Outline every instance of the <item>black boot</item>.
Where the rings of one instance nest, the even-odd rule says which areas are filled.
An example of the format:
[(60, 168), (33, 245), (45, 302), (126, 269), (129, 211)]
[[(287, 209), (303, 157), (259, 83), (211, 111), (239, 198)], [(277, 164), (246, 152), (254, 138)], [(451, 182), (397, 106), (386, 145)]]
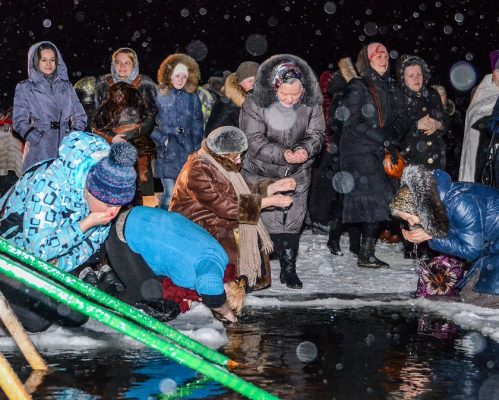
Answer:
[(296, 273), (296, 264), (297, 250), (290, 248), (285, 248), (280, 252), (279, 256), (279, 260), (281, 268), (280, 276), (280, 280), (282, 284), (286, 284), (287, 287), (295, 289), (302, 289), (302, 283)]
[(99, 270), (97, 274), (100, 282), (110, 288), (120, 292), (124, 290), (124, 286), (114, 271), (109, 265), (105, 264)]
[(390, 265), (382, 261), (375, 257), (375, 251), (376, 239), (368, 237), (367, 238), (363, 238), (361, 243), (359, 252), (357, 265), (360, 267), (375, 268), (386, 267)]
[(145, 299), (141, 301), (134, 304), (134, 307), (142, 311), (148, 315), (162, 322), (166, 322), (176, 318), (180, 314), (180, 309), (179, 304), (173, 301), (162, 299), (145, 300)]
[(330, 226), (329, 237), (327, 245), (330, 251), (333, 255), (343, 256), (343, 252), (341, 250), (340, 245), (340, 241), (342, 230), (342, 225), (338, 221), (332, 220)]
[(361, 232), (360, 228), (357, 226), (352, 226), (348, 228), (349, 238), (349, 251), (355, 255), (358, 256), (360, 250)]

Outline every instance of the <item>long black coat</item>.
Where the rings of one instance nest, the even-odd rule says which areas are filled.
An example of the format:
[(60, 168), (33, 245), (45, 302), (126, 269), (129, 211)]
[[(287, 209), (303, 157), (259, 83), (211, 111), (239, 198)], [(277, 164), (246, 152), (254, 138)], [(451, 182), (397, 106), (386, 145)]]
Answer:
[[(401, 150), (408, 164), (423, 165), (431, 169), (444, 169), (446, 164), (446, 144), (443, 136), (449, 121), (445, 116), (442, 104), (439, 96), (435, 89), (428, 87), (417, 93), (407, 88), (404, 91), (405, 95), (405, 104), (407, 108), (407, 113), (411, 121), (410, 130), (402, 142)], [(428, 115), (432, 118), (440, 121), (443, 125), (443, 129), (439, 130), (428, 136), (417, 128), (418, 121), (426, 115)]]
[[(409, 120), (403, 106), (403, 94), (392, 79), (388, 77), (388, 73), (382, 77), (370, 68), (363, 72), (363, 78), (355, 78), (350, 81), (345, 91), (343, 102), (345, 119), (340, 140), (340, 165), (343, 172), (342, 177), (333, 183), (337, 189), (345, 193), (343, 215), (343, 223), (377, 222), (391, 219), (388, 206), (395, 192), (396, 182), (387, 176), (383, 168), (383, 160), (385, 152), (385, 147), (392, 143), (397, 143), (404, 137), (409, 128)], [(365, 81), (370, 81), (376, 92), (379, 100), (384, 127), (380, 127), (375, 101)]]

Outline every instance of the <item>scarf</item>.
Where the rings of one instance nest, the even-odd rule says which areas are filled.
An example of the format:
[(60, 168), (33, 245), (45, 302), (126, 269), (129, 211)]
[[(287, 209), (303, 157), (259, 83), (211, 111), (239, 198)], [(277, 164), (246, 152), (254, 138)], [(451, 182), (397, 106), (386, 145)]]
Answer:
[[(267, 231), (260, 217), (257, 225), (239, 223), (239, 229), (240, 239), (238, 243), (239, 251), (239, 256), (238, 263), (240, 275), (246, 275), (248, 279), (248, 283), (250, 287), (255, 285), (257, 278), (261, 276), (261, 258), (259, 246), (259, 238), (262, 244), (261, 250), (269, 254), (273, 251), (273, 244)], [(225, 170), (203, 147), (198, 152), (199, 156), (205, 159), (215, 166), (220, 173), (230, 182), (235, 191), (238, 196), (244, 194), (252, 194), (246, 182), (240, 173)]]

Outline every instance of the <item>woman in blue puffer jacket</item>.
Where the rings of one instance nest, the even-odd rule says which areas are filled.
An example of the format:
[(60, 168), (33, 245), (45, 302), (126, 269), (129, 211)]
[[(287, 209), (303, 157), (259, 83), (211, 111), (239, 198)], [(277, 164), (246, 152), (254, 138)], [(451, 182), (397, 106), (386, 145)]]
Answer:
[(57, 47), (52, 42), (40, 42), (30, 47), (28, 54), (28, 79), (19, 83), (16, 87), (13, 108), (13, 115), (14, 129), (27, 141), (23, 162), (23, 171), (27, 170), (31, 166), (41, 161), (57, 157), (59, 147), (63, 138), (72, 130), (85, 130), (87, 123), (87, 117), (85, 111), (78, 98), (74, 89), (69, 80), (66, 66)]
[(458, 285), (467, 295), (466, 301), (473, 302), (478, 304), (499, 306), (499, 298), (485, 300), (483, 295), (499, 296), (499, 190), (488, 186), (473, 183), (451, 182), (450, 176), (442, 170), (431, 171), (423, 166), (406, 166), (401, 181), (401, 187), (390, 206), (393, 214), (407, 221), (412, 230), (402, 230), (404, 237), (415, 244), (428, 240), (428, 244), (433, 250), (463, 259), (474, 264)]
[(155, 142), (157, 151), (156, 168), (158, 176), (162, 180), (164, 191), (161, 201), (160, 207), (167, 210), (172, 196), (176, 178), (186, 161), (189, 154), (199, 149), (204, 134), (202, 109), (200, 100), (196, 92), (200, 74), (198, 65), (194, 59), (187, 55), (179, 53), (168, 56), (161, 64), (158, 73), (158, 80), (160, 87), (160, 92), (156, 98), (157, 114), (156, 121), (158, 126), (151, 134), (151, 139)]

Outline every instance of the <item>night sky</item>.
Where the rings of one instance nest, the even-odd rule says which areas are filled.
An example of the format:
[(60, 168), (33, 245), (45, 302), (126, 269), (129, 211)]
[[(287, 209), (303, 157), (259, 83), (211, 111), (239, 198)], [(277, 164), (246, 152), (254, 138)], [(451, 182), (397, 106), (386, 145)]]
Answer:
[(387, 45), (392, 59), (392, 76), (396, 58), (403, 53), (418, 54), (429, 63), (433, 72), (432, 83), (442, 83), (461, 107), (468, 103), (470, 91), (454, 91), (448, 76), (452, 65), (459, 61), (469, 61), (476, 69), (478, 83), (483, 75), (490, 72), (489, 51), (499, 47), (499, 14), (497, 3), (492, 0), (469, 1), (465, 0), (413, 1), (358, 0), (318, 1), (293, 0), (197, 1), (146, 0), (127, 1), (105, 0), (80, 0), (28, 1), (0, 0), (0, 14), (2, 18), (0, 65), (2, 78), (0, 108), (11, 106), (16, 82), (27, 78), (26, 57), (31, 44), (44, 40), (52, 41), (58, 46), (67, 65), (72, 83), (84, 76), (108, 74), (111, 51), (122, 46), (133, 47), (138, 52), (141, 72), (156, 79), (156, 72), (162, 60), (172, 52), (187, 52), (200, 62), (203, 84), (213, 72), (227, 70), (234, 71), (240, 62), (250, 60), (260, 62), (276, 53), (292, 53), (304, 58), (318, 74), (328, 68), (336, 69), (336, 63), (341, 57), (350, 56), (355, 60), (361, 47), (372, 41), (379, 41)]

